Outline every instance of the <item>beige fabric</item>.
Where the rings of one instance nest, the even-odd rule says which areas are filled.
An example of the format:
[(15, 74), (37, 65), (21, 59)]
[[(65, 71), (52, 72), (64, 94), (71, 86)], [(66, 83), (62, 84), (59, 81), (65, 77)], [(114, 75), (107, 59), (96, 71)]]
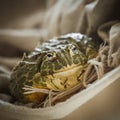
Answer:
[[(71, 32), (79, 32), (84, 33), (91, 36), (97, 36), (96, 33), (97, 30), (99, 26), (105, 22), (109, 21), (118, 17), (117, 15), (119, 15), (119, 11), (117, 9), (119, 6), (116, 5), (120, 2), (117, 0), (109, 0), (111, 1), (105, 0), (69, 0), (69, 3), (68, 1), (60, 0), (48, 11), (45, 17), (44, 26), (48, 31), (48, 38), (59, 35), (64, 34)], [(49, 23), (48, 21), (49, 19)]]
[(119, 65), (120, 63), (120, 22), (118, 21), (114, 21), (107, 23), (103, 25), (99, 28), (98, 33), (104, 41), (109, 42), (109, 46), (108, 61), (108, 66), (110, 67), (114, 67)]
[(120, 36), (120, 22), (118, 21), (111, 21), (113, 22), (109, 22), (104, 24), (99, 27), (98, 32), (99, 36), (101, 37), (104, 42), (105, 43), (101, 44), (98, 54), (98, 55), (95, 59), (88, 61), (90, 63), (86, 71), (84, 78), (84, 81), (85, 87), (86, 85), (85, 81), (87, 81), (91, 74), (91, 72), (93, 77), (93, 72), (91, 71), (94, 71), (93, 68), (94, 67), (96, 71), (94, 74), (97, 76), (97, 80), (98, 79), (102, 78), (104, 74), (108, 72), (114, 68), (120, 65), (120, 38), (119, 40)]
[[(17, 12), (21, 14), (16, 14), (13, 10), (12, 18), (5, 13), (6, 18), (2, 19), (0, 26), (1, 30), (0, 31), (0, 44), (8, 45), (1, 48), (0, 66), (4, 66), (11, 70), (13, 67), (22, 56), (18, 51), (22, 53), (31, 51), (37, 45), (38, 41), (42, 41), (47, 40), (50, 38), (71, 32), (80, 32), (92, 37), (97, 41), (99, 40), (104, 41), (104, 44), (99, 51), (99, 56), (94, 61), (90, 61), (90, 65), (89, 71), (92, 67), (91, 66), (96, 67), (96, 71), (98, 79), (102, 77), (105, 73), (112, 69), (116, 67), (120, 64), (120, 24), (119, 17), (120, 19), (119, 10), (119, 0), (77, 0), (60, 0), (44, 1), (44, 2), (36, 0), (36, 3), (27, 1), (22, 3), (23, 7)], [(87, 72), (85, 76), (89, 76), (89, 72)], [(7, 84), (1, 82), (2, 86)], [(2, 73), (4, 69), (1, 69), (0, 72)], [(8, 1), (7, 5), (8, 7), (10, 3)], [(6, 21), (9, 17), (10, 21)], [(11, 49), (12, 48), (11, 54), (9, 54)], [(14, 7), (13, 9), (19, 10)], [(102, 62), (102, 67), (100, 66)], [(2, 75), (0, 74), (0, 75), (2, 79)], [(86, 82), (87, 77), (85, 77)], [(40, 3), (42, 4), (39, 6)]]
[(11, 1), (7, 0), (5, 1), (1, 1), (0, 8), (0, 28), (4, 29), (5, 28), (20, 29), (33, 28), (37, 28), (41, 26), (41, 22), (43, 18), (44, 11), (46, 8), (46, 1), (48, 0), (23, 0), (19, 1), (13, 0)]
[[(61, 0), (57, 2), (48, 12), (45, 17), (44, 27), (47, 29), (48, 33), (48, 37), (50, 38), (54, 36), (56, 36), (70, 32), (75, 32), (76, 26), (77, 28), (77, 24), (79, 20), (80, 19), (78, 19), (81, 14), (82, 11), (85, 5), (86, 1), (84, 0), (79, 0), (73, 1), (75, 0), (70, 0), (65, 2), (64, 0)], [(48, 21), (49, 19), (49, 23)]]

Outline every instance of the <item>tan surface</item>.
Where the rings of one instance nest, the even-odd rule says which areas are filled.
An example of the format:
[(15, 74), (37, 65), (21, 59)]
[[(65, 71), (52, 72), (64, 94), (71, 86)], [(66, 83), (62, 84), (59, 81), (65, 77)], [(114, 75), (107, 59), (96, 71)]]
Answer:
[[(34, 49), (39, 40), (41, 42), (49, 38), (71, 32), (80, 32), (92, 37), (96, 40), (102, 40), (108, 43), (110, 47), (107, 58), (107, 65), (111, 67), (117, 67), (120, 63), (120, 39), (119, 41), (120, 35), (120, 14), (119, 16), (120, 6), (119, 8), (120, 1), (118, 0), (70, 0), (69, 1), (65, 0), (59, 0), (61, 1), (53, 0), (50, 1), (46, 0), (26, 0), (19, 1), (19, 2), (15, 0), (11, 1), (2, 1), (0, 5), (0, 15), (1, 13), (0, 20), (0, 67), (3, 67), (7, 70), (0, 69), (0, 83), (6, 90), (6, 86), (9, 81), (9, 73), (14, 65), (22, 58), (23, 52), (28, 52)], [(120, 101), (119, 89), (120, 84), (120, 80), (117, 80), (116, 82), (85, 104), (83, 105), (67, 117), (62, 120), (81, 120), (79, 119), (86, 120), (115, 120), (120, 119), (119, 115), (120, 111), (119, 107), (120, 105), (119, 101)], [(4, 118), (6, 116), (9, 120), (9, 115), (4, 115), (2, 114)], [(0, 117), (1, 120), (5, 120), (1, 115)], [(8, 92), (6, 91), (0, 89), (0, 93), (1, 91)], [(8, 80), (8, 82), (2, 80)]]

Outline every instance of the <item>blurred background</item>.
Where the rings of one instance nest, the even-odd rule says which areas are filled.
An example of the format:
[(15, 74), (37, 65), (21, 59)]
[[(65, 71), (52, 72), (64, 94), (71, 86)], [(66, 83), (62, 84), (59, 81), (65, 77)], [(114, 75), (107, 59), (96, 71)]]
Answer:
[[(6, 87), (9, 81), (8, 72), (10, 73), (12, 69), (16, 64), (22, 57), (24, 53), (28, 53), (33, 50), (36, 45), (55, 36), (57, 36), (72, 32), (80, 32), (92, 37), (96, 40), (105, 40), (110, 38), (108, 36), (110, 27), (105, 27), (104, 31), (102, 38), (99, 36), (98, 31), (99, 27), (104, 24), (111, 21), (118, 22), (120, 22), (120, 1), (118, 0), (61, 0), (0, 0), (0, 76), (1, 74), (0, 81), (0, 93), (4, 88), (7, 89)], [(120, 120), (120, 96), (119, 92), (120, 88), (120, 78), (114, 84), (107, 88), (101, 93), (80, 108), (65, 118), (63, 120), (81, 120), (79, 119), (86, 120)], [(8, 80), (4, 81), (3, 82), (3, 78)]]
[(120, 16), (119, 13), (120, 9), (118, 6), (120, 2), (118, 1), (120, 0), (110, 0), (109, 2), (106, 0), (69, 0), (63, 1), (65, 0), (10, 0), (12, 1), (6, 0), (0, 0), (0, 56), (13, 57), (15, 56), (20, 57), (23, 55), (23, 52), (28, 52), (34, 49), (35, 46), (38, 45), (38, 41), (42, 41), (47, 40), (55, 36), (57, 36), (72, 32), (80, 32), (92, 37), (96, 39), (96, 40), (100, 40), (100, 38), (98, 34), (97, 35), (97, 31), (100, 25), (107, 22), (115, 20), (119, 20)]
[(11, 0), (13, 1), (5, 0), (0, 0), (0, 56), (12, 57), (16, 56), (21, 57), (23, 54), (23, 52), (27, 52), (33, 49), (37, 44), (40, 38), (41, 25), (43, 20), (45, 10), (46, 10), (47, 5), (47, 1), (45, 0), (24, 0), (18, 1), (20, 0)]
[(18, 1), (20, 0), (11, 0), (13, 1), (5, 0), (0, 0), (0, 65), (3, 66), (8, 69), (11, 70), (16, 63), (22, 58), (23, 54), (24, 53), (28, 53), (33, 50), (36, 45), (38, 45), (40, 40), (42, 40), (42, 35), (44, 32), (43, 28), (42, 30), (42, 25), (45, 12), (48, 5), (49, 4), (47, 0), (24, 0)]

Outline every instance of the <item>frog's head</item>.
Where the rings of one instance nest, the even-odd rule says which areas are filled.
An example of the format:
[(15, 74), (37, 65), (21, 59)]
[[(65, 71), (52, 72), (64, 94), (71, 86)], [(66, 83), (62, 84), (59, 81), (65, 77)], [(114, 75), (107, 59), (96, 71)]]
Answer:
[(77, 45), (71, 44), (65, 44), (61, 45), (57, 45), (55, 49), (51, 49), (46, 52), (46, 51), (41, 54), (44, 54), (40, 56), (42, 56), (42, 59), (40, 58), (41, 59), (39, 65), (39, 67), (41, 75), (51, 74), (55, 74), (54, 73), (70, 69), (79, 65), (82, 64), (86, 63), (87, 59), (87, 58), (83, 52), (82, 54), (82, 52)]
[[(50, 74), (54, 74), (54, 73), (70, 69), (79, 65), (82, 65), (86, 63), (89, 57), (90, 56), (94, 55), (95, 57), (95, 52), (97, 53), (95, 44), (94, 44), (93, 40), (83, 35), (79, 34), (67, 34), (69, 35), (62, 36), (58, 38), (55, 38), (44, 43), (40, 46), (35, 49), (34, 53), (40, 53), (40, 56), (37, 58), (39, 63), (38, 68), (42, 76), (43, 75)], [(89, 52), (89, 56), (88, 54)]]

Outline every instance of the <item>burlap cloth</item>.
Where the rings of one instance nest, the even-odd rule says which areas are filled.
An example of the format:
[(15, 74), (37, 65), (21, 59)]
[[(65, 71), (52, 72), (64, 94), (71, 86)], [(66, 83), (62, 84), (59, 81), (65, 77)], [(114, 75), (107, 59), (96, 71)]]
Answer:
[(120, 65), (120, 13), (119, 15), (120, 7), (119, 9), (120, 1), (118, 0), (68, 0), (53, 0), (49, 1), (45, 0), (44, 1), (40, 0), (23, 0), (20, 2), (14, 0), (12, 1), (3, 1), (0, 5), (0, 11), (3, 15), (0, 20), (0, 94), (0, 98), (9, 102), (13, 100), (9, 95), (9, 91), (8, 86), (10, 78), (10, 74), (12, 69), (17, 62), (21, 59), (24, 52), (29, 53), (40, 42), (47, 40), (55, 36), (63, 35), (64, 34), (74, 32), (79, 32), (87, 35), (91, 37), (97, 41), (104, 41), (100, 48), (98, 57), (91, 61), (89, 61), (90, 65), (84, 79), (85, 82), (90, 73), (91, 68), (95, 66), (98, 80), (107, 72), (111, 70)]

